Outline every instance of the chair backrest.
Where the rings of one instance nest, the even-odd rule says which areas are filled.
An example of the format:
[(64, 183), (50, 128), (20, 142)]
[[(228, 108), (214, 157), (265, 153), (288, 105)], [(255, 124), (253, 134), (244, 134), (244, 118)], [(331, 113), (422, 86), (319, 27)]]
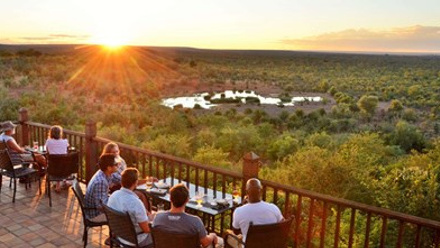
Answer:
[[(6, 148), (2, 148), (4, 149), (0, 149), (0, 169), (8, 171), (13, 171), (13, 166), (9, 157), (8, 152)], [(4, 143), (2, 142), (0, 142), (0, 143)]]
[(47, 172), (49, 175), (59, 177), (67, 177), (71, 175), (73, 173), (77, 173), (79, 168), (79, 153), (77, 152), (71, 152), (67, 154), (50, 154), (48, 155)]
[(84, 222), (86, 224), (87, 219), (84, 207), (84, 195), (82, 190), (80, 186), (78, 181), (75, 179), (73, 182), (72, 187), (71, 187), (79, 203), (81, 209)]
[(245, 246), (247, 248), (287, 248), (289, 231), (294, 217), (290, 217), (290, 218), (281, 222), (273, 224), (261, 225), (253, 225), (253, 223), (250, 223), (246, 239)]
[(111, 208), (104, 204), (102, 204), (103, 208), (104, 208), (104, 212), (107, 218), (110, 230), (112, 234), (119, 238), (121, 238), (129, 242), (137, 245), (138, 244), (136, 231), (130, 217), (128, 213), (124, 213)]
[(188, 248), (199, 248), (201, 247), (199, 238), (198, 234), (191, 235), (185, 234), (179, 234), (171, 232), (167, 232), (159, 229), (160, 228), (155, 228), (150, 225), (150, 228), (153, 240), (154, 248), (167, 248), (171, 247)]
[(0, 144), (0, 150), (6, 150), (7, 153), (6, 153), (11, 164), (14, 165), (19, 165), (23, 163), (22, 157), (21, 157), (19, 153), (10, 150), (6, 142), (5, 141), (1, 141)]

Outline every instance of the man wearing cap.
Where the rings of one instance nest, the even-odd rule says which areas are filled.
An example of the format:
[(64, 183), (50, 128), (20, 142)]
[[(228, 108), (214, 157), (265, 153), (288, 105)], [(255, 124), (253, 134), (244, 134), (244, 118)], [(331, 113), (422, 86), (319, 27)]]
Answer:
[(35, 154), (35, 159), (31, 152), (26, 151), (26, 150), (19, 146), (13, 136), (15, 133), (15, 129), (17, 125), (14, 124), (10, 121), (6, 121), (0, 124), (0, 129), (2, 133), (0, 135), (0, 142), (5, 142), (13, 159), (16, 158), (19, 162), (17, 163), (26, 162), (37, 162), (40, 168), (38, 169), (44, 174), (44, 169), (46, 165), (46, 161), (43, 155), (39, 154)]
[(96, 172), (90, 181), (87, 187), (85, 195), (85, 199), (84, 203), (86, 208), (91, 208), (86, 210), (86, 217), (91, 220), (96, 221), (105, 221), (105, 216), (102, 210), (102, 204), (107, 204), (109, 196), (108, 197), (109, 189), (109, 184), (111, 177), (112, 173), (116, 172), (118, 166), (118, 162), (117, 158), (115, 154), (104, 154), (100, 156), (98, 163), (100, 169)]
[(236, 209), (233, 214), (233, 221), (232, 226), (236, 232), (241, 231), (242, 235), (236, 235), (230, 230), (226, 230), (229, 232), (226, 236), (226, 242), (230, 247), (237, 248), (242, 247), (241, 242), (245, 242), (250, 222), (256, 225), (260, 225), (278, 223), (284, 219), (282, 214), (276, 205), (262, 201), (261, 196), (262, 186), (260, 180), (253, 178), (248, 180), (246, 184), (247, 198), (248, 203)]

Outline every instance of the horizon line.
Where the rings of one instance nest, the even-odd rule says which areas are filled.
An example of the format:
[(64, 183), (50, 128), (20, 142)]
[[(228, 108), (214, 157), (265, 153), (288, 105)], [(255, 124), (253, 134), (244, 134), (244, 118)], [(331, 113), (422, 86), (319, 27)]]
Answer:
[[(231, 48), (202, 48), (186, 46), (167, 46), (145, 45), (121, 45), (121, 47), (140, 47), (163, 48), (188, 49), (201, 50), (224, 51), (268, 51), (291, 52), (298, 52), (321, 53), (337, 54), (339, 53), (346, 54), (377, 55), (383, 54), (384, 55), (390, 54), (393, 55), (413, 55), (411, 56), (421, 55), (430, 56), (428, 55), (436, 56), (440, 56), (440, 51), (415, 51), (411, 52), (405, 51), (371, 51), (367, 50), (363, 51), (339, 50), (298, 50), (276, 49), (253, 49)], [(0, 43), (0, 46), (107, 46), (103, 44), (72, 43)]]

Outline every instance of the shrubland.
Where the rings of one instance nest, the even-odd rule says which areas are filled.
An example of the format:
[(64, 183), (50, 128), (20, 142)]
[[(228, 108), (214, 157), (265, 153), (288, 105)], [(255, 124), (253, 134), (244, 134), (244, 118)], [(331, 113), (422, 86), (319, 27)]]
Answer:
[[(440, 124), (440, 58), (432, 56), (362, 55), (263, 51), (210, 51), (187, 49), (134, 48), (126, 54), (112, 55), (95, 48), (51, 54), (30, 52), (14, 53), (4, 51), (0, 53), (0, 120), (15, 120), (20, 107), (28, 108), (33, 121), (49, 124), (59, 124), (69, 129), (83, 131), (86, 120), (93, 119), (98, 123), (98, 135), (114, 140), (233, 170), (240, 171), (241, 157), (247, 152), (252, 151), (258, 154), (264, 163), (261, 174), (263, 178), (294, 186), (424, 217), (439, 220)], [(196, 92), (199, 85), (239, 85), (244, 83), (248, 89), (257, 90), (262, 86), (279, 88), (282, 94), (293, 95), (297, 92), (317, 92), (330, 94), (336, 103), (327, 111), (319, 107), (311, 111), (303, 111), (301, 107), (285, 108), (277, 115), (255, 108), (237, 112), (233, 103), (228, 110), (201, 111), (196, 109), (169, 109), (160, 105), (160, 97), (165, 96), (168, 88), (184, 86), (183, 93)]]

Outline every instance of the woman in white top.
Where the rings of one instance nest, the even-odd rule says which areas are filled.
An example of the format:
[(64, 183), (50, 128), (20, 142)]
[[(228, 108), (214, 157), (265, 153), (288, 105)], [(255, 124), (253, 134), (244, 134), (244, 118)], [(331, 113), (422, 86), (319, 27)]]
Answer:
[[(51, 127), (49, 131), (48, 138), (45, 144), (48, 154), (67, 154), (69, 145), (67, 139), (62, 139), (63, 135), (63, 130), (61, 126), (57, 125)], [(60, 187), (60, 183), (61, 182), (57, 181), (55, 190), (58, 194), (59, 193), (61, 189)]]

